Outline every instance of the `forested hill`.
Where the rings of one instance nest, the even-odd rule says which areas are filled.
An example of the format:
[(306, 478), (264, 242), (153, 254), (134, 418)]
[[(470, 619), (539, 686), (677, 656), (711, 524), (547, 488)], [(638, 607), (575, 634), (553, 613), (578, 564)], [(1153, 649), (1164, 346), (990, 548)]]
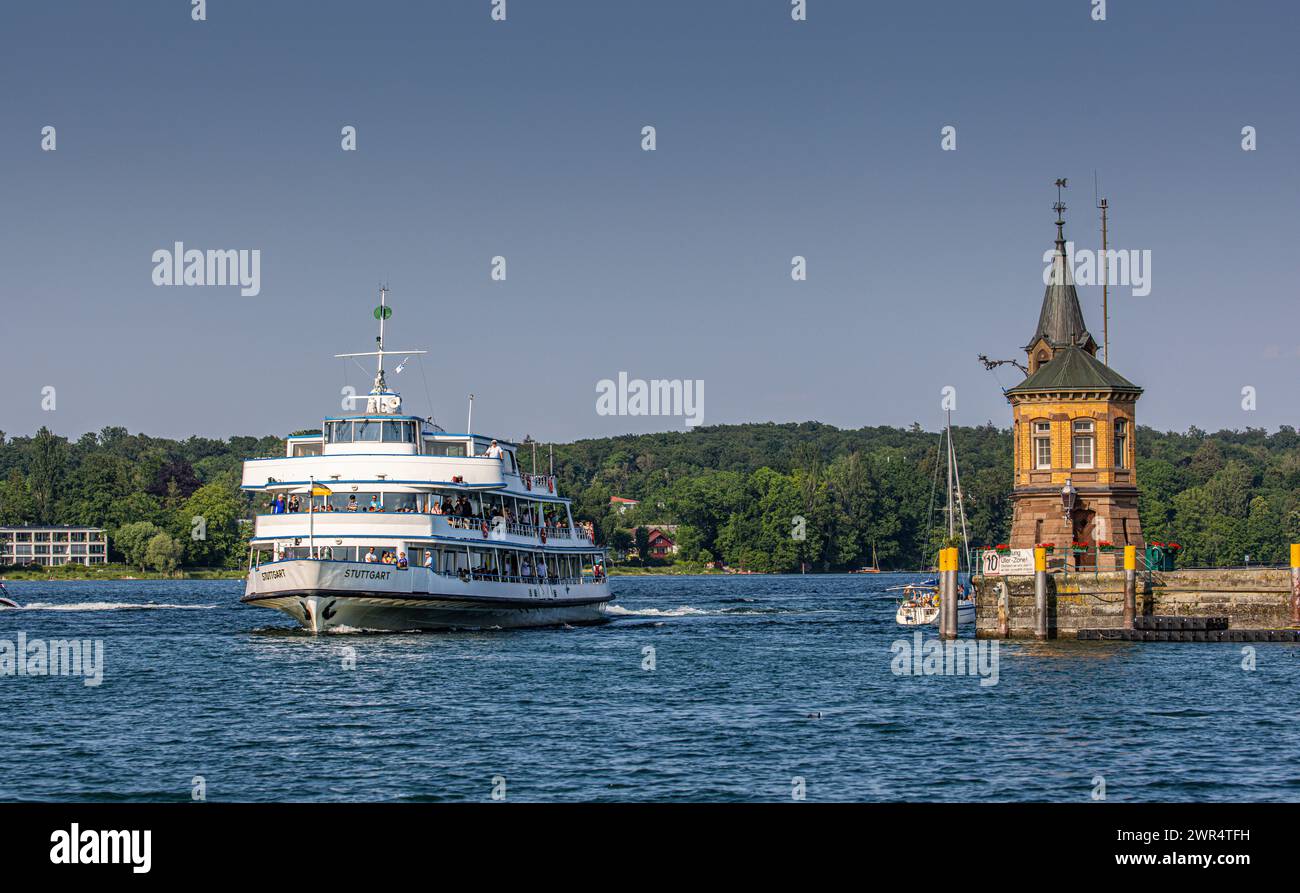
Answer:
[[(676, 522), (683, 554), (759, 570), (793, 569), (805, 560), (820, 568), (848, 569), (870, 562), (874, 542), (882, 567), (912, 568), (932, 559), (941, 522), (942, 480), (935, 486), (940, 435), (919, 429), (882, 427), (847, 430), (809, 421), (801, 424), (751, 424), (589, 440), (555, 445), (557, 471), (584, 516), (598, 518), (608, 542), (633, 523)], [(1167, 433), (1139, 427), (1137, 442), (1142, 521), (1147, 539), (1181, 542), (1185, 564), (1230, 564), (1286, 561), (1285, 543), (1300, 541), (1300, 437), (1286, 425), (1273, 435), (1263, 430)], [(953, 429), (972, 540), (977, 545), (1004, 542), (1010, 531), (1011, 432), (988, 425)], [(621, 515), (608, 507), (610, 495), (642, 500), (639, 508)], [(807, 519), (805, 541), (791, 538), (793, 516)]]
[[(803, 560), (816, 569), (847, 569), (870, 562), (874, 543), (882, 567), (915, 568), (932, 555), (941, 521), (937, 432), (883, 427), (848, 430), (810, 423), (715, 426), (687, 431), (585, 440), (553, 445), (562, 491), (575, 499), (575, 514), (597, 522), (606, 542), (626, 542), (628, 527), (654, 523), (676, 524), (682, 557), (698, 561), (716, 559), (755, 570), (792, 570)], [(32, 437), (0, 437), (0, 525), (43, 523), (106, 526), (115, 544), (139, 547), (161, 530), (171, 536), (184, 564), (239, 566), (252, 500), (238, 489), (241, 461), (252, 456), (283, 455), (280, 436), (169, 440), (108, 428), (72, 441), (43, 429)], [(1258, 430), (1165, 434), (1141, 428), (1137, 439), (1142, 518), (1147, 539), (1177, 540), (1185, 547), (1183, 562), (1209, 564), (1285, 561), (1284, 544), (1300, 540), (1300, 438), (1291, 427), (1271, 434)], [(1011, 434), (990, 425), (953, 429), (972, 540), (977, 545), (1003, 542), (1010, 528)], [(623, 515), (610, 508), (611, 495), (642, 500), (640, 507)], [(191, 536), (194, 516), (206, 518), (206, 536)], [(548, 444), (537, 445), (539, 471), (548, 461)], [(804, 518), (804, 540), (793, 536), (796, 516)], [(520, 456), (527, 468), (532, 460), (523, 446)]]

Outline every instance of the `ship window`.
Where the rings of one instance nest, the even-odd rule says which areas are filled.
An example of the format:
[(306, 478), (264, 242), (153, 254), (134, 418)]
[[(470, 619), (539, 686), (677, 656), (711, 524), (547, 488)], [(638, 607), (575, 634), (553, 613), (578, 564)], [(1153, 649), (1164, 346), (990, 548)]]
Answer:
[(432, 441), (434, 442), (426, 442), (426, 447), (425, 451), (426, 455), (436, 456), (461, 457), (465, 456), (465, 447), (463, 442), (452, 442), (454, 443)]
[(352, 423), (349, 419), (348, 421), (334, 421), (328, 422), (326, 428), (327, 442), (332, 443), (352, 443)]
[(354, 438), (356, 442), (379, 442), (381, 438), (381, 429), (383, 422), (376, 420), (357, 420), (354, 422), (355, 430), (355, 434)]
[(383, 435), (383, 442), (414, 443), (412, 424), (408, 421), (386, 421), (382, 421)]

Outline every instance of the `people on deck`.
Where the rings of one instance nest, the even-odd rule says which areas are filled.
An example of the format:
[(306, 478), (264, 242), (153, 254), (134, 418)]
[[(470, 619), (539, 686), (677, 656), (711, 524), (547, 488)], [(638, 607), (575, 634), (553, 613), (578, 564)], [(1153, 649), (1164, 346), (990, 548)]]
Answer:
[(398, 569), (407, 569), (409, 566), (408, 558), (405, 552), (400, 552), (396, 561), (396, 565)]
[(359, 506), (357, 502), (355, 493), (348, 496), (349, 497), (346, 511), (355, 512), (359, 510)]
[(494, 438), (484, 455), (486, 458), (492, 458), (501, 459), (503, 454), (502, 450)]
[(426, 550), (423, 563), (423, 567), (430, 569), (434, 568), (435, 553), (431, 550)]
[(376, 563), (378, 560), (374, 547), (371, 547), (365, 555), (363, 559), (365, 563)]

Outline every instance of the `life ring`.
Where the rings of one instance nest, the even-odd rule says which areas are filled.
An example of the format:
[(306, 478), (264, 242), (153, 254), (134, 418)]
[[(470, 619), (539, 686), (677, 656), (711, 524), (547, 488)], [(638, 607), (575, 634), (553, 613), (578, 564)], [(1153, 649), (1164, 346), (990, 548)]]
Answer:
[(481, 532), (483, 537), (487, 538), (489, 534), (489, 525), (485, 519), (481, 524)]

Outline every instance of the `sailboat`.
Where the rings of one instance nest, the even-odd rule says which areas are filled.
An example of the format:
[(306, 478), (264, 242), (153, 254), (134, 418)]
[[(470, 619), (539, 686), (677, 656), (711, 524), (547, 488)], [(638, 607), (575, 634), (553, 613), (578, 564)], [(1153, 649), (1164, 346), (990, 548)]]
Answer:
[[(900, 625), (909, 626), (938, 625), (942, 598), (935, 580), (904, 586), (895, 621)], [(960, 484), (960, 478), (951, 431), (951, 412), (949, 409), (945, 425), (947, 462), (948, 466), (946, 508), (948, 541), (956, 538), (957, 518), (959, 520), (968, 576), (971, 568), (969, 543)], [(958, 582), (958, 624), (975, 623), (975, 605), (972, 587)]]
[(881, 572), (878, 562), (875, 543), (873, 541), (873, 560), (871, 566), (857, 569), (851, 572), (855, 573), (872, 574), (877, 574)]

